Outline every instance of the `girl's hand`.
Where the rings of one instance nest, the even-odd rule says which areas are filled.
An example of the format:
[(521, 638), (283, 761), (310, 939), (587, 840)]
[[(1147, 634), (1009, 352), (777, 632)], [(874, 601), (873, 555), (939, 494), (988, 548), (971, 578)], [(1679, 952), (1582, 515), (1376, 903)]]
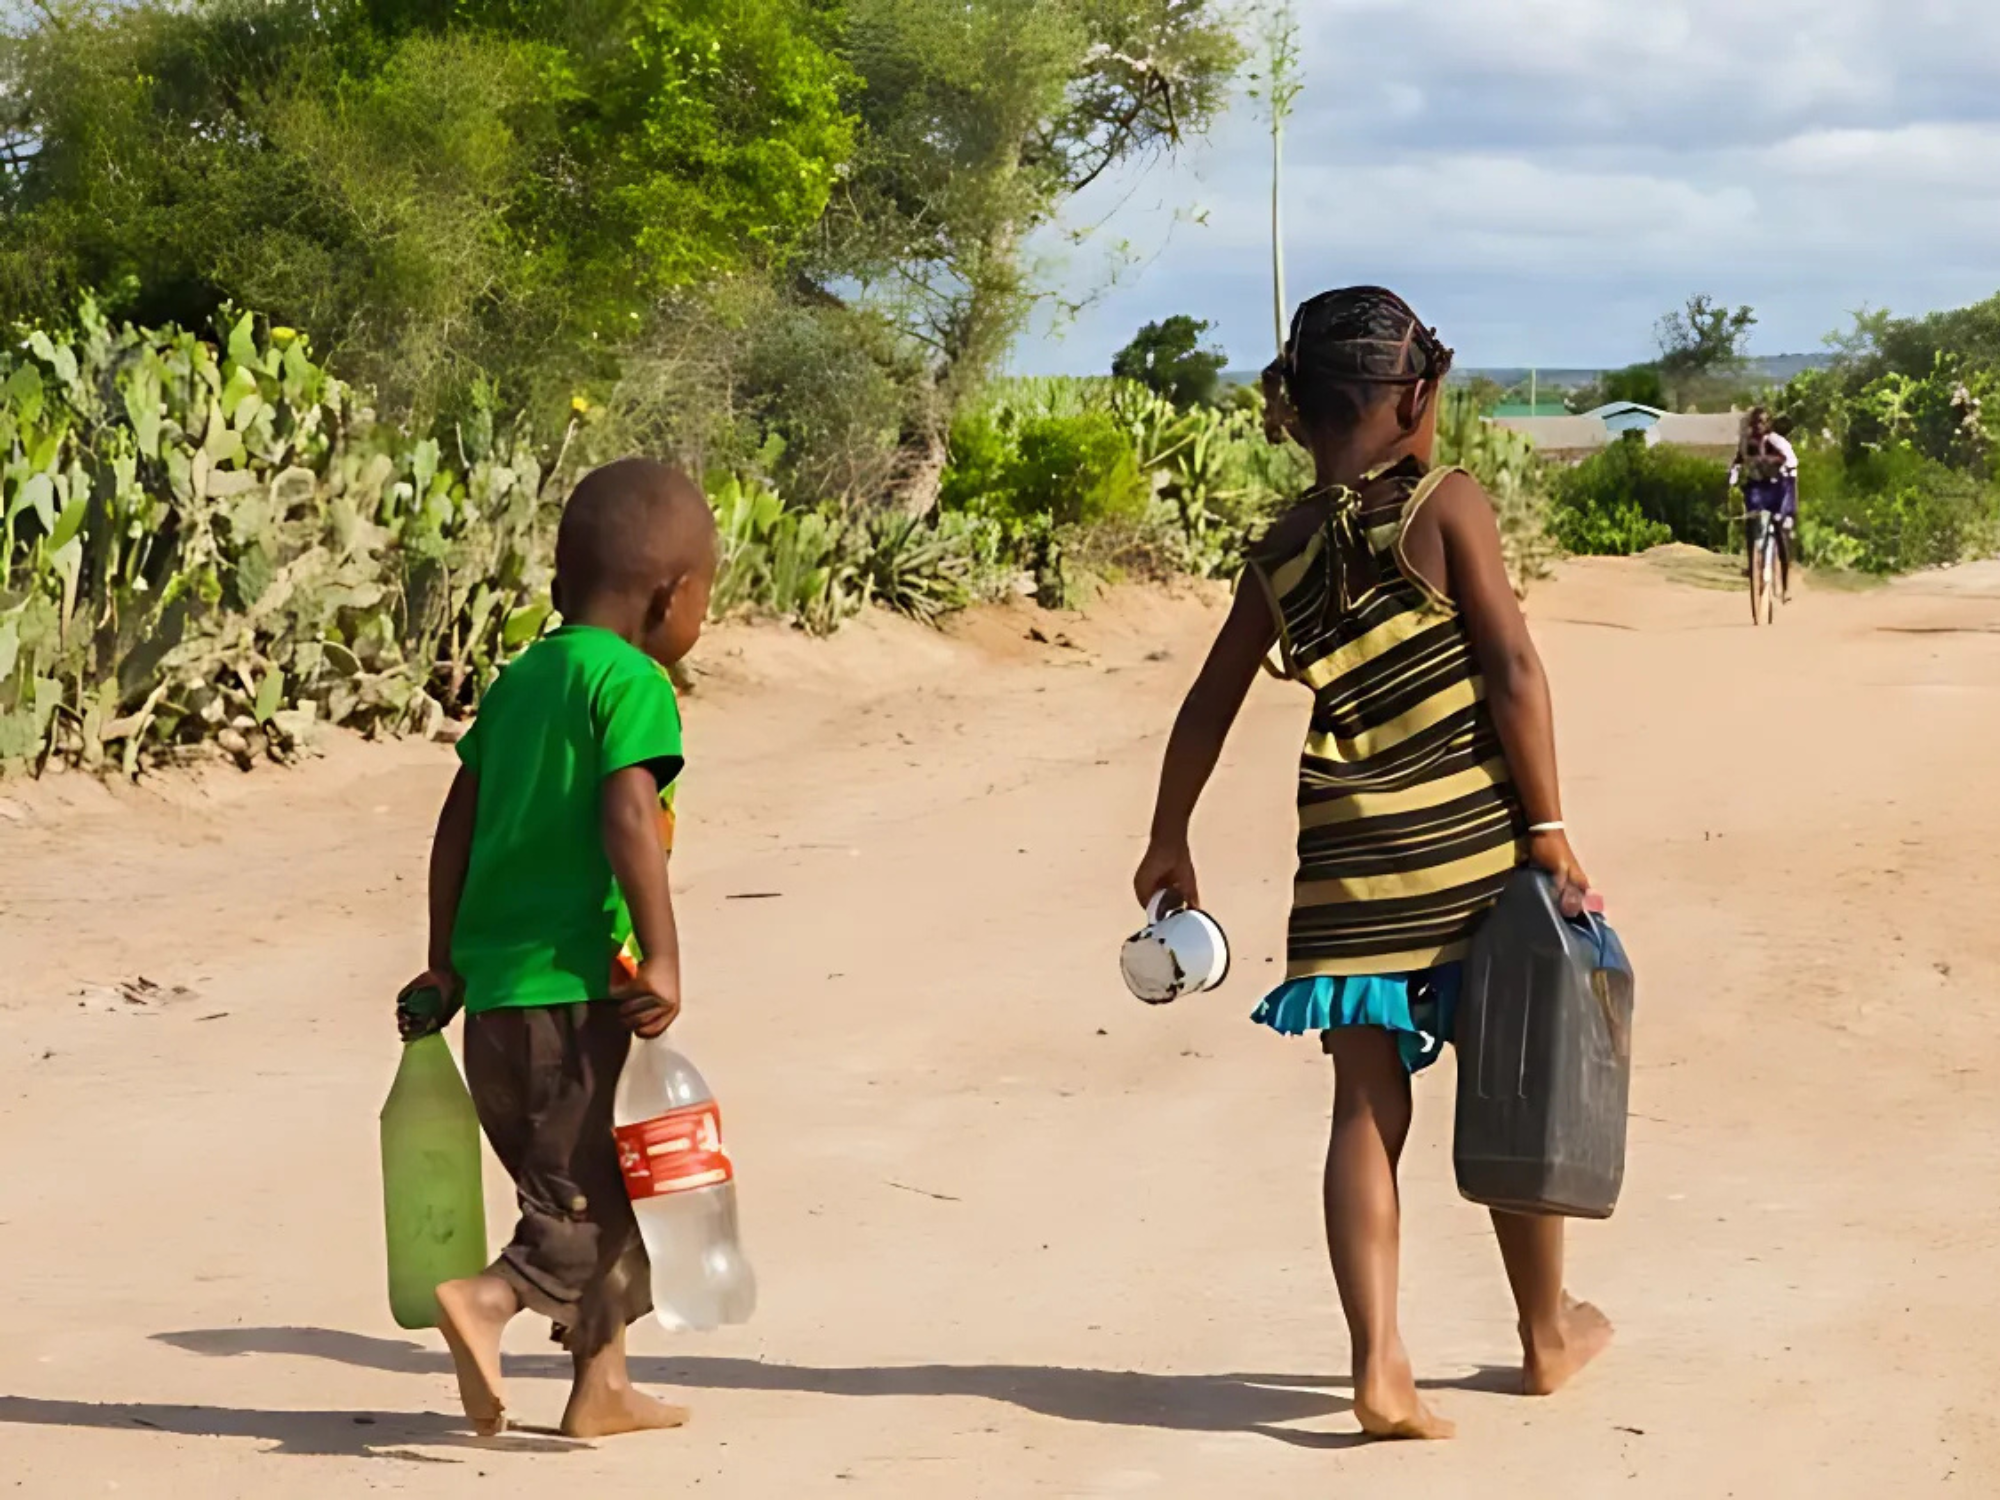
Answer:
[(1558, 830), (1530, 836), (1529, 853), (1533, 865), (1549, 874), (1556, 883), (1561, 910), (1565, 916), (1574, 917), (1584, 914), (1590, 890), (1590, 883), (1564, 832)]
[(1141, 907), (1147, 906), (1160, 891), (1170, 891), (1190, 906), (1199, 906), (1198, 887), (1191, 853), (1185, 839), (1168, 841), (1155, 839), (1142, 860), (1134, 879), (1134, 890)]

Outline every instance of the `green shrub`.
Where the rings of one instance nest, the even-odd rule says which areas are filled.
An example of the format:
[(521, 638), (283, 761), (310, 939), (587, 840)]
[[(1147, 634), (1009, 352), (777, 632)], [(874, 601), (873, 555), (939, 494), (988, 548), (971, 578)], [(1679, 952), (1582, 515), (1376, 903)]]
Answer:
[(1816, 520), (1812, 516), (1801, 514), (1797, 524), (1799, 560), (1807, 567), (1843, 571), (1861, 570), (1867, 560), (1867, 549), (1859, 539), (1840, 530), (1833, 524)]
[(1940, 352), (1931, 373), (1920, 380), (1893, 371), (1863, 386), (1846, 404), (1845, 445), (1850, 459), (1863, 460), (1866, 455), (1906, 445), (1931, 461), (1969, 471), (1983, 470), (1996, 435), (1990, 425), (2000, 413), (2000, 381), (1990, 372), (1963, 373), (1957, 360)]
[(1016, 441), (1018, 457), (1007, 475), (1007, 493), (1016, 515), (1047, 515), (1057, 524), (1089, 525), (1115, 518), (1133, 518), (1143, 511), (1151, 488), (1141, 469), (1132, 440), (1110, 411), (1090, 410), (1072, 416), (1036, 417), (1022, 424)]
[(1550, 524), (1557, 537), (1573, 552), (1609, 551), (1624, 554), (1672, 540), (1715, 550), (1729, 545), (1729, 491), (1725, 464), (1665, 445), (1648, 446), (1635, 434), (1554, 475)]
[(1649, 518), (1635, 502), (1593, 496), (1584, 506), (1562, 505), (1554, 510), (1555, 538), (1568, 553), (1590, 556), (1629, 556), (1672, 541), (1674, 537), (1668, 524)]
[(1883, 574), (1948, 563), (1992, 548), (2000, 515), (2000, 489), (1984, 477), (1943, 465), (1904, 442), (1846, 457), (1829, 445), (1812, 445), (1801, 451), (1801, 526), (1811, 525), (1816, 537), (1807, 555), (1816, 550), (1829, 564)]
[(1017, 455), (1012, 436), (994, 410), (980, 408), (963, 415), (954, 423), (949, 439), (947, 464), (940, 485), (940, 507), (945, 510), (1002, 515), (1014, 514), (1008, 475)]
[(1171, 571), (1219, 577), (1236, 571), (1246, 541), (1309, 485), (1311, 464), (1295, 447), (1273, 447), (1262, 437), (1261, 398), (1183, 411), (1136, 382), (1111, 379), (1046, 378), (1002, 382), (954, 425), (940, 499), (945, 510), (999, 519), (1010, 551), (1038, 580), (1037, 597), (1048, 604), (1082, 597), (1092, 571), (1147, 576)]

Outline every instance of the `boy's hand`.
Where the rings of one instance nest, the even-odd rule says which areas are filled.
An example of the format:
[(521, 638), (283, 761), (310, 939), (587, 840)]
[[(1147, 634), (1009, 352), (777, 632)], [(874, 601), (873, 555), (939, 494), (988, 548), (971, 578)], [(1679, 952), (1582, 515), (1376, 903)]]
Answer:
[(1531, 836), (1529, 848), (1531, 861), (1538, 868), (1548, 873), (1556, 883), (1561, 910), (1566, 917), (1579, 917), (1587, 909), (1590, 895), (1590, 883), (1564, 833), (1558, 830)]
[(1170, 891), (1189, 906), (1199, 906), (1198, 888), (1191, 852), (1185, 840), (1163, 841), (1156, 838), (1148, 849), (1135, 876), (1134, 890), (1141, 907), (1147, 906), (1160, 891)]
[(443, 1030), (463, 1004), (463, 981), (449, 966), (432, 966), (407, 985), (397, 995), (396, 1012), (399, 1034), (406, 1043)]
[(640, 964), (634, 976), (614, 987), (613, 998), (620, 1002), (620, 1018), (626, 1026), (642, 1039), (655, 1039), (668, 1030), (681, 1011), (677, 965), (662, 961), (647, 961)]

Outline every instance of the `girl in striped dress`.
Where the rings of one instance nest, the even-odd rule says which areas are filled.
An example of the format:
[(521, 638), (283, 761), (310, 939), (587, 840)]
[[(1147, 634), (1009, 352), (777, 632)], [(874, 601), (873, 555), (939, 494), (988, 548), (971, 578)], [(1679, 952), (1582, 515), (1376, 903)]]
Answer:
[[(1452, 356), (1398, 296), (1376, 287), (1326, 292), (1298, 308), (1283, 357), (1265, 372), (1268, 434), (1298, 441), (1315, 459), (1316, 486), (1254, 549), (1229, 616), (1175, 722), (1162, 771), (1149, 848), (1135, 881), (1142, 904), (1162, 889), (1198, 902), (1188, 822), (1260, 665), (1311, 690), (1313, 707), (1298, 779), (1299, 841), (1285, 981), (1260, 1004), (1253, 1019), (1285, 1035), (1318, 1034), (1334, 1065), (1334, 1108), (1323, 1193), (1330, 1258), (1351, 1337), (1356, 1415), (1366, 1432), (1385, 1437), (1446, 1437), (1453, 1429), (1421, 1401), (1397, 1323), (1399, 1204), (1396, 1171), (1411, 1119), (1411, 1074), (1430, 1064), (1450, 1035), (1462, 954), (1511, 872), (1529, 862), (1554, 876), (1573, 915), (1589, 886), (1564, 833), (1547, 681), (1506, 573), (1492, 503), (1468, 473), (1430, 467), (1440, 389)], [(1492, 1220), (1519, 1314), (1527, 1394), (1550, 1394), (1606, 1345), (1611, 1327), (1597, 1310), (1565, 1294), (1561, 1219), (1495, 1212)]]

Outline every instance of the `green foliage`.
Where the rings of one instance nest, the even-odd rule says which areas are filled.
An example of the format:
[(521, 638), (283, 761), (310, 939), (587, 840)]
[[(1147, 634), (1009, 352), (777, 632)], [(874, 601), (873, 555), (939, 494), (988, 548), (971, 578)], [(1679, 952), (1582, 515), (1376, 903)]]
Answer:
[(1529, 583), (1548, 574), (1556, 548), (1549, 529), (1550, 479), (1548, 467), (1536, 455), (1531, 438), (1485, 421), (1475, 395), (1448, 390), (1438, 421), (1436, 457), (1439, 463), (1464, 466), (1479, 481), (1495, 505), (1505, 559), (1517, 592), (1525, 596)]
[(1111, 412), (1098, 410), (1067, 416), (1035, 417), (1022, 423), (1016, 437), (1017, 459), (1008, 472), (1005, 492), (1015, 515), (1047, 515), (1057, 524), (1088, 525), (1113, 518), (1133, 516), (1143, 508), (1150, 491), (1130, 436)]
[(1798, 555), (1805, 566), (1840, 571), (1864, 570), (1868, 559), (1867, 547), (1861, 540), (1842, 531), (1837, 526), (1803, 514), (1797, 521)]
[(1046, 604), (1072, 598), (1085, 589), (1091, 572), (1154, 576), (1176, 571), (1221, 577), (1239, 568), (1245, 542), (1306, 487), (1310, 468), (1296, 449), (1271, 447), (1264, 439), (1258, 405), (1178, 408), (1137, 383), (1108, 380), (1041, 379), (1005, 382), (955, 423), (941, 494), (945, 510), (998, 518)]
[(19, 352), (0, 355), (0, 761), (39, 763), (52, 754), (93, 766), (116, 754), (130, 773), (161, 752), (213, 738), (239, 758), (287, 754), (317, 721), (377, 730), (424, 728), (465, 707), (505, 657), (535, 637), (548, 615), (545, 566), (554, 515), (533, 446), (512, 432), (488, 440), (476, 458), (382, 430), (348, 388), (313, 361), (303, 337), (235, 315), (210, 343), (172, 326), (153, 331), (109, 322), (87, 301), (74, 329), (31, 332)]
[(2000, 371), (2000, 294), (1969, 306), (1930, 313), (1917, 318), (1899, 319), (1884, 310), (1865, 310), (1855, 315), (1854, 333), (1830, 340), (1842, 356), (1842, 366), (1864, 381), (1892, 371), (1920, 379), (1929, 373), (1940, 353), (1956, 358), (1969, 370)]
[(1967, 373), (1956, 356), (1937, 352), (1931, 372), (1921, 380), (1893, 371), (1878, 377), (1853, 394), (1846, 404), (1844, 435), (1849, 452), (1857, 455), (1903, 445), (1942, 465), (1969, 470), (1983, 469), (1994, 448), (2000, 405), (1991, 401), (2000, 387), (2000, 372), (1985, 370)]
[(928, 624), (975, 601), (999, 596), (1013, 571), (1004, 555), (1004, 528), (990, 519), (959, 514), (925, 519), (890, 514), (871, 517), (863, 531), (858, 570), (864, 602), (873, 602)]
[(1147, 323), (1112, 360), (1111, 373), (1114, 378), (1138, 382), (1179, 408), (1216, 404), (1220, 394), (1220, 379), (1228, 358), (1222, 351), (1202, 347), (1201, 339), (1214, 325), (1179, 313), (1162, 321)]
[(592, 412), (578, 440), (600, 455), (643, 435), (705, 469), (719, 464), (768, 472), (790, 498), (929, 509), (952, 417), (998, 362), (1039, 293), (1030, 240), (1073, 193), (1124, 165), (1177, 147), (1224, 106), (1237, 54), (1229, 16), (1211, 0), (494, 0), (51, 0), (24, 13), (0, 43), (0, 321), (61, 323), (87, 290), (143, 325), (206, 326), (226, 303), (302, 330), (341, 376), (368, 387), (387, 419), (448, 442), (466, 423), (524, 410), (545, 436), (561, 430), (578, 395)]
[(1801, 546), (1806, 557), (1820, 565), (1883, 573), (1939, 564), (1992, 550), (2000, 492), (2000, 296), (1981, 304), (1910, 320), (1867, 308), (1855, 314), (1852, 331), (1828, 337), (1838, 356), (1832, 370), (1802, 373), (1771, 402), (1776, 418), (1788, 428), (1801, 453)]
[(1662, 316), (1655, 330), (1661, 354), (1656, 368), (1670, 386), (1733, 369), (1741, 361), (1744, 344), (1757, 321), (1754, 311), (1746, 305), (1732, 310), (1703, 293), (1690, 297), (1683, 308)]
[(466, 0), (321, 6), (310, 0), (213, 0), (188, 6), (153, 2), (117, 7), (72, 6), (49, 12), (9, 48), (11, 149), (0, 232), (0, 315), (59, 319), (85, 289), (110, 288), (140, 317), (198, 326), (231, 299), (305, 331), (349, 372), (427, 420), (484, 372), (498, 377), (510, 400), (565, 405), (574, 386), (602, 375), (663, 292), (764, 265), (789, 253), (819, 218), (854, 139), (841, 99), (852, 77), (819, 38), (824, 18), (811, 0), (661, 0), (579, 7), (546, 0)]
[(1796, 376), (1777, 392), (1767, 405), (1775, 425), (1796, 443), (1813, 441), (1838, 442), (1844, 440), (1844, 429), (1847, 416), (1845, 400), (1837, 376), (1827, 371), (1807, 370)]
[(710, 485), (709, 497), (718, 525), (718, 572), (711, 598), (711, 613), (718, 618), (755, 609), (794, 621), (814, 634), (829, 634), (859, 607), (852, 562), (843, 554), (841, 525), (836, 517), (818, 509), (788, 510), (775, 491), (732, 475)]
[(1659, 365), (1641, 363), (1605, 376), (1602, 389), (1604, 403), (1627, 401), (1664, 410), (1668, 404), (1667, 388)]
[(1947, 467), (1904, 441), (1850, 456), (1829, 445), (1817, 444), (1801, 451), (1801, 505), (1802, 547), (1809, 561), (1879, 573), (1897, 572), (1948, 563), (1992, 550), (2000, 518), (2000, 488), (1982, 476)]
[(1110, 383), (1060, 379), (1012, 381), (993, 399), (967, 412), (955, 426), (939, 494), (946, 508), (991, 516), (1016, 526), (1043, 517), (1056, 526), (1087, 526), (1116, 517), (1131, 518), (1143, 510), (1151, 492), (1133, 436), (1109, 402)]
[(1594, 495), (1579, 504), (1567, 504), (1556, 507), (1552, 516), (1557, 541), (1567, 552), (1578, 555), (1629, 556), (1675, 540), (1668, 524), (1649, 518), (1634, 501)]
[(1550, 526), (1558, 540), (1571, 552), (1623, 555), (1672, 540), (1712, 549), (1729, 545), (1727, 466), (1667, 445), (1649, 446), (1632, 434), (1575, 466), (1557, 471), (1553, 479)]
[[(955, 424), (942, 491), (946, 511), (997, 518), (1006, 530), (1007, 545), (1037, 579), (1037, 595), (1046, 603), (1062, 602), (1087, 589), (1092, 574), (1158, 577), (1177, 572), (1224, 578), (1240, 570), (1246, 544), (1311, 485), (1311, 463), (1296, 446), (1272, 446), (1264, 436), (1260, 401), (1184, 410), (1135, 382), (1043, 379), (1005, 382)], [(1520, 590), (1545, 573), (1555, 550), (1546, 525), (1549, 477), (1530, 440), (1482, 421), (1475, 396), (1453, 391), (1439, 419), (1438, 460), (1466, 466), (1495, 502), (1510, 572)], [(1099, 445), (1118, 459), (1097, 472), (1124, 474), (1123, 450), (1105, 437), (1106, 419), (1122, 434), (1142, 482), (1129, 503), (1108, 507), (1078, 503), (1099, 488), (1088, 481), (1064, 486), (1040, 484), (1035, 442), (1045, 434), (1061, 434), (1063, 454)]]
[(859, 516), (830, 505), (788, 510), (773, 490), (730, 474), (711, 483), (708, 494), (718, 522), (720, 565), (710, 608), (716, 617), (758, 612), (790, 620), (813, 634), (828, 634), (871, 603), (928, 623), (1003, 591), (1013, 572), (1005, 554), (1003, 528), (991, 519), (961, 515), (920, 518), (887, 513)]
[(847, 55), (864, 81), (855, 102), (862, 128), (851, 175), (828, 213), (825, 236), (804, 267), (811, 284), (872, 310), (924, 356), (890, 498), (902, 508), (922, 512), (934, 502), (952, 423), (1001, 360), (1038, 296), (1024, 247), (1071, 195), (1126, 165), (1172, 149), (1206, 129), (1225, 103), (1240, 51), (1223, 7), (1211, 0), (847, 0), (841, 10)]

